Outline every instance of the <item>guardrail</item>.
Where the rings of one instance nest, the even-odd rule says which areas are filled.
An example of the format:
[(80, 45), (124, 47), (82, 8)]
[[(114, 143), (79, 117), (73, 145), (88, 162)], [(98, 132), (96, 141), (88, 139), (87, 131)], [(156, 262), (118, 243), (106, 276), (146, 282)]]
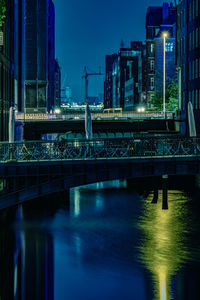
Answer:
[(59, 142), (51, 141), (53, 142), (47, 141), (12, 143), (0, 143), (0, 162), (4, 163), (12, 161), (20, 162), (27, 161), (40, 161), (63, 160), (97, 159), (134, 158), (138, 158), (149, 157), (153, 158), (160, 157), (166, 158), (167, 157), (173, 157), (184, 156), (182, 157), (196, 156), (200, 155), (200, 139), (196, 138), (195, 139), (159, 138), (150, 138), (148, 139), (144, 138), (140, 139), (124, 138), (120, 138), (118, 139), (106, 139), (84, 140), (71, 140)]
[[(92, 118), (92, 120), (114, 120), (121, 119), (119, 120), (138, 119), (161, 119), (165, 118), (163, 112), (144, 112), (140, 113), (132, 112), (125, 112), (121, 113), (93, 113), (91, 114)], [(15, 117), (17, 121), (23, 121), (21, 122), (30, 121), (56, 121), (71, 120), (73, 121), (78, 120), (85, 119), (85, 115), (84, 113), (80, 114), (76, 113), (77, 114), (64, 114), (66, 115), (58, 114), (28, 114), (16, 113)], [(166, 114), (166, 118), (170, 119), (174, 118), (174, 113), (172, 112), (167, 112)]]

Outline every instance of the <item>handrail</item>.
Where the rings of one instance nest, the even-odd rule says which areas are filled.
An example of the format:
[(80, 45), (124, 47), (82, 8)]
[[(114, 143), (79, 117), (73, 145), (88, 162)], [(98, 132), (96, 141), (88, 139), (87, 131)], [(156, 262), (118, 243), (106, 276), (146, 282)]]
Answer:
[(182, 138), (184, 137), (174, 138), (149, 138), (120, 138), (104, 139), (82, 140), (51, 141), (36, 141), (24, 142), (8, 143), (6, 142), (0, 143), (0, 163), (6, 163), (16, 161), (16, 162), (33, 161), (69, 160), (98, 159), (130, 158), (136, 158), (149, 157), (154, 158), (159, 157), (163, 158), (168, 157), (177, 157), (200, 156), (200, 138)]

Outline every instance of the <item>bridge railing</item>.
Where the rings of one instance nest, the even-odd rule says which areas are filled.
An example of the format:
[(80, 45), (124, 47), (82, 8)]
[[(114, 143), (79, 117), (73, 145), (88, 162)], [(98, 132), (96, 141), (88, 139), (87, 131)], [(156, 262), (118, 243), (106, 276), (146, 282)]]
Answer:
[[(118, 120), (139, 119), (164, 119), (164, 115), (163, 112), (148, 112), (148, 111), (140, 113), (135, 111), (133, 112), (115, 112), (110, 113), (94, 112), (92, 114), (92, 120), (115, 120), (120, 119)], [(73, 113), (67, 112), (69, 113), (63, 114), (40, 114), (36, 113), (34, 114), (30, 114), (16, 113), (15, 118), (18, 121), (24, 122), (47, 121), (63, 121), (84, 120), (85, 116), (84, 112), (80, 113), (75, 112)], [(172, 112), (166, 112), (166, 116), (169, 120), (174, 118), (174, 113)]]
[(163, 157), (192, 156), (196, 156), (200, 155), (200, 139), (155, 138), (144, 138), (140, 139), (126, 138), (120, 138), (118, 139), (98, 139), (87, 141), (89, 140), (70, 140), (58, 142), (52, 141), (25, 142), (9, 143), (0, 143), (0, 162), (19, 161), (19, 162), (26, 161), (39, 161), (60, 160), (101, 159), (122, 158)]

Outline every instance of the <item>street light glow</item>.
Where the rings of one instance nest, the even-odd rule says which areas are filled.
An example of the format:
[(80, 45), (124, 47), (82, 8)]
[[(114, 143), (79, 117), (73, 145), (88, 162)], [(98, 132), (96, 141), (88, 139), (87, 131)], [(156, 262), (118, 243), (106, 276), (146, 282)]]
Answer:
[(55, 113), (58, 114), (62, 113), (61, 112), (61, 110), (59, 109), (55, 109)]
[(140, 112), (145, 112), (145, 107), (138, 107), (137, 111)]
[(168, 36), (168, 32), (163, 32), (162, 35), (163, 38), (167, 38)]

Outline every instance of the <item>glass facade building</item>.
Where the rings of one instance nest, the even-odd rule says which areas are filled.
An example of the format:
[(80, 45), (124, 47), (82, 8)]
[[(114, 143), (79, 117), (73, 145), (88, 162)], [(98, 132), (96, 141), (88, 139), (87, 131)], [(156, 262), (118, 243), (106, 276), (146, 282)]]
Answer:
[(26, 0), (25, 13), (26, 20), (25, 29), (25, 113), (35, 113), (39, 112), (44, 113), (51, 110), (54, 103), (55, 95), (54, 79), (55, 67), (55, 31), (54, 24), (55, 20), (54, 5), (52, 0)]
[(3, 33), (3, 44), (0, 48), (0, 141), (8, 141), (8, 135), (9, 113), (9, 109), (11, 105), (14, 105), (14, 0), (6, 0), (6, 17), (3, 25), (1, 29)]

